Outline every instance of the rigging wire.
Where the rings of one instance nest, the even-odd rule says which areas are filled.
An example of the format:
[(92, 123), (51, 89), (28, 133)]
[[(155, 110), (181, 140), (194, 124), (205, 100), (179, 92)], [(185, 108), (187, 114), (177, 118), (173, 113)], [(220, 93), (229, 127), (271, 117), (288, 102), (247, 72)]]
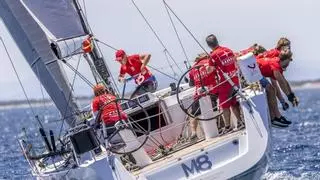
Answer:
[[(49, 111), (49, 109), (47, 105), (46, 104), (45, 96), (44, 93), (42, 84), (40, 80), (39, 79), (40, 92), (41, 90), (42, 97), (42, 101), (44, 108), (45, 106), (46, 111)], [(39, 71), (38, 64), (35, 65), (37, 72), (37, 76), (40, 77), (40, 72)]]
[[(212, 58), (208, 52), (206, 50), (201, 44), (199, 41), (190, 30), (182, 21), (172, 9), (166, 2), (167, 1), (163, 0), (163, 2), (177, 19), (183, 26), (192, 37), (194, 40), (204, 52), (208, 55), (209, 55), (210, 59), (212, 59)], [(236, 87), (231, 79), (228, 74), (223, 71), (222, 69), (217, 66), (217, 68), (223, 75), (230, 85), (234, 87), (233, 88), (237, 89), (238, 93), (238, 87)], [(240, 92), (239, 94), (241, 96), (242, 96)], [(245, 97), (244, 99), (246, 99)]]
[(147, 65), (148, 67), (154, 70), (167, 77), (173, 80), (177, 81), (179, 80), (174, 77), (168, 74), (161, 71), (154, 67), (150, 65)]
[(176, 18), (187, 31), (192, 37), (199, 46), (204, 52), (209, 55), (209, 54), (205, 48), (203, 47), (199, 41), (189, 29), (177, 15), (173, 10), (166, 2), (167, 1), (163, 0), (164, 5), (167, 7), (167, 10), (171, 10), (170, 11)]
[(68, 68), (69, 68), (79, 76), (86, 84), (92, 88), (94, 87), (94, 84), (92, 83), (85, 77), (77, 70), (69, 63), (66, 61), (62, 59), (61, 61), (65, 64), (66, 64)]
[(11, 57), (9, 53), (5, 43), (1, 36), (0, 35), (0, 39), (2, 43), (9, 60), (10, 60), (10, 62), (17, 78), (19, 82), (21, 88), (28, 103), (30, 109), (33, 115), (35, 120), (37, 121), (41, 128), (43, 128), (42, 122), (40, 120), (36, 114), (31, 104), (30, 99), (29, 99), (27, 94), (23, 85), (20, 77), (18, 73)]
[(179, 67), (176, 61), (173, 57), (171, 53), (169, 52), (167, 48), (164, 44), (162, 40), (161, 40), (159, 36), (154, 29), (147, 19), (137, 5), (134, 1), (135, 0), (131, 0), (132, 3), (135, 7), (146, 23), (155, 36), (156, 38), (160, 43), (164, 49), (165, 50), (167, 51), (169, 56), (175, 64), (180, 71), (182, 73), (183, 73), (182, 69)]
[(100, 39), (95, 38), (93, 39), (100, 43), (116, 51), (119, 50), (114, 47), (104, 42), (99, 40)]
[(96, 83), (103, 81), (102, 77), (100, 75), (96, 70), (93, 63), (89, 57), (85, 52), (83, 55), (83, 56), (86, 60), (92, 73), (94, 79)]
[[(67, 104), (65, 105), (67, 105), (64, 112), (62, 117), (65, 117), (67, 113), (67, 112), (69, 109), (69, 105), (70, 101), (72, 98), (72, 92), (74, 88), (73, 89), (77, 75), (77, 73), (80, 63), (81, 57), (80, 55), (77, 63), (76, 69), (71, 86), (70, 92), (68, 96)], [(59, 136), (60, 138), (63, 129), (64, 123), (67, 118), (64, 118), (61, 124), (59, 134), (58, 138)]]
[(186, 59), (186, 64), (187, 62), (189, 66), (191, 66), (188, 56), (186, 52), (186, 50), (184, 46), (183, 45), (182, 41), (180, 37), (177, 29), (174, 23), (170, 13), (167, 6), (165, 6), (166, 11), (170, 20), (172, 26), (175, 32), (176, 36), (178, 40), (184, 55)]
[[(168, 70), (170, 67), (171, 66), (173, 65), (171, 64), (169, 65), (168, 65), (157, 67), (158, 70)], [(180, 63), (178, 64), (180, 65), (184, 65), (184, 63), (182, 62)]]
[[(116, 93), (120, 95), (120, 91), (116, 83), (116, 81), (110, 70), (108, 66), (106, 66), (107, 69), (111, 78), (112, 82), (114, 84), (115, 90), (118, 92)], [(97, 48), (99, 52), (103, 58), (104, 59), (105, 59), (102, 52), (101, 48), (98, 46), (97, 47)]]
[(168, 62), (169, 66), (173, 73), (173, 76), (176, 77), (178, 76), (176, 72), (174, 70), (172, 66), (172, 64), (170, 64), (168, 55), (166, 50), (163, 51), (167, 62)]
[[(69, 57), (64, 58), (64, 61), (70, 61), (68, 60), (73, 59), (73, 56), (77, 54), (74, 54), (79, 51), (82, 48), (80, 47), (81, 48), (76, 48), (76, 44), (74, 40), (72, 40), (73, 42), (74, 49), (70, 55)], [(104, 80), (98, 76), (101, 76), (98, 74), (96, 74), (96, 70), (91, 69), (92, 72), (95, 80), (97, 83), (97, 76), (100, 80)], [(67, 52), (69, 52), (69, 50), (71, 51), (70, 47), (69, 46), (66, 42), (65, 40), (64, 42), (67, 48)], [(115, 86), (117, 91), (119, 91), (117, 86)], [(91, 68), (93, 67), (89, 64), (90, 68)], [(102, 55), (101, 51), (100, 49), (100, 52)], [(73, 71), (75, 70), (73, 69), (72, 69)], [(112, 78), (114, 77), (112, 76), (111, 76)], [(81, 78), (84, 79), (86, 78)], [(89, 63), (91, 62), (87, 62)], [(84, 77), (83, 75), (82, 77)], [(85, 57), (85, 54), (84, 55)]]
[[(88, 28), (89, 32), (89, 33), (93, 34), (93, 31), (89, 23), (88, 22), (87, 14), (86, 11), (86, 7), (84, 3), (85, 12), (83, 12), (83, 11), (80, 4), (78, 3), (77, 2), (77, 6), (86, 27)], [(117, 85), (116, 81), (114, 77), (110, 71), (110, 70), (107, 65), (106, 67), (109, 72), (111, 79), (111, 83), (112, 83), (114, 87), (113, 87), (116, 92), (116, 93), (120, 94), (120, 91), (118, 86)], [(105, 59), (102, 52), (100, 47), (98, 46), (96, 46), (98, 51), (102, 57), (104, 59)]]

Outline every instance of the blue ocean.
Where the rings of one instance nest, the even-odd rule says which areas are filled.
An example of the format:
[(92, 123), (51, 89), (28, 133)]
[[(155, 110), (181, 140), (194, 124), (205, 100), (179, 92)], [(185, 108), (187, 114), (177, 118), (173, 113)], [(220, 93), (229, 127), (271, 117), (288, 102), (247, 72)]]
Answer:
[[(313, 89), (311, 90), (299, 90), (296, 94), (300, 99), (300, 106), (295, 109), (291, 108), (285, 115), (288, 119), (294, 122), (289, 128), (283, 129), (272, 129), (272, 150), (269, 163), (269, 171), (265, 174), (264, 179), (272, 180), (275, 179), (320, 179), (320, 143), (319, 139), (320, 135), (320, 89)], [(17, 139), (21, 134), (21, 129), (26, 128), (29, 136), (34, 140), (40, 141), (37, 124), (33, 117), (32, 111), (28, 108), (12, 108), (10, 109), (0, 110), (0, 179), (14, 179), (18, 180), (23, 179), (34, 179), (31, 175), (28, 164), (22, 155), (18, 143)], [(58, 112), (54, 107), (50, 106), (33, 108), (47, 128), (54, 129), (56, 134), (59, 134), (61, 123), (54, 121), (58, 119)]]

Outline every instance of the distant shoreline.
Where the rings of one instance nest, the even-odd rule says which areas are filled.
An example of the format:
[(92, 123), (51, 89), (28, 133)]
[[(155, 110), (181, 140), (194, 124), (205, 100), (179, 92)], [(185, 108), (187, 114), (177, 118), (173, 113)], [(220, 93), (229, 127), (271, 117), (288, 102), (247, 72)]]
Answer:
[[(30, 106), (26, 100), (13, 100), (11, 101), (0, 101), (0, 110), (2, 110), (14, 108), (26, 108)], [(319, 81), (315, 82), (299, 83), (299, 85), (295, 85), (295, 83), (292, 84), (294, 84), (292, 88), (295, 90), (315, 89), (320, 89), (320, 81), (318, 82)], [(30, 99), (30, 103), (32, 106), (33, 107), (52, 106), (54, 105), (53, 101), (49, 99), (41, 100), (36, 99), (32, 99), (31, 101)], [(87, 97), (83, 96), (81, 97), (77, 97), (76, 100), (80, 102), (84, 102), (87, 103), (91, 101), (92, 99), (92, 97)]]
[[(29, 105), (28, 101), (24, 100), (14, 100), (10, 101), (0, 101), (0, 110), (2, 110), (14, 108), (28, 108), (29, 106)], [(34, 99), (30, 100), (31, 107), (37, 107), (52, 106), (54, 105), (53, 101), (49, 99), (40, 100)], [(92, 98), (93, 97), (79, 97), (75, 99), (80, 102), (90, 102)]]

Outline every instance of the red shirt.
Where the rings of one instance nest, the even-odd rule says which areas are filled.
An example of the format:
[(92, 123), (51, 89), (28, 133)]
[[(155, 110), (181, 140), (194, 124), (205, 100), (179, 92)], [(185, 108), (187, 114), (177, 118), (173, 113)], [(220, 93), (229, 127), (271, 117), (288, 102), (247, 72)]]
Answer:
[(277, 57), (273, 58), (257, 58), (257, 62), (259, 66), (261, 72), (264, 77), (269, 77), (273, 79), (275, 79), (274, 75), (274, 71), (279, 71), (282, 75), (283, 71), (282, 68), (280, 64), (280, 59)]
[(211, 52), (211, 56), (217, 68), (218, 73), (220, 78), (220, 82), (226, 81), (225, 80), (225, 79), (221, 70), (225, 73), (228, 74), (229, 77), (233, 77), (232, 79), (235, 84), (238, 84), (238, 80), (237, 76), (234, 76), (237, 71), (236, 64), (236, 58), (233, 52), (228, 48), (220, 46), (218, 46), (215, 50)]
[(126, 73), (135, 78), (135, 83), (139, 85), (150, 78), (152, 75), (148, 68), (147, 67), (143, 68), (146, 70), (146, 73), (142, 75), (141, 73), (141, 69), (142, 63), (139, 55), (132, 55), (127, 57), (128, 59), (126, 64), (125, 65), (121, 65), (120, 72), (120, 76), (124, 77), (124, 76)]
[[(194, 81), (196, 89), (196, 93), (195, 96), (199, 95), (197, 90), (202, 87), (201, 83), (202, 81), (203, 85), (208, 87), (210, 93), (216, 94), (217, 90), (217, 88), (213, 88), (217, 85), (216, 80), (216, 71), (215, 71), (208, 73), (206, 69), (208, 66), (214, 67), (214, 65), (212, 61), (210, 59), (206, 58), (201, 58), (203, 59), (200, 59), (194, 64), (192, 69), (189, 73), (189, 78)], [(194, 67), (198, 66), (199, 67), (199, 71), (197, 68)], [(201, 76), (201, 80), (200, 78)]]
[(104, 122), (106, 124), (113, 124), (118, 121), (120, 120), (117, 109), (117, 105), (120, 113), (120, 115), (122, 120), (126, 120), (127, 118), (126, 114), (122, 111), (122, 109), (120, 105), (115, 103), (116, 102), (109, 103), (112, 101), (116, 99), (117, 98), (113, 95), (109, 94), (104, 94), (94, 98), (92, 102), (92, 110), (94, 113), (97, 112), (104, 106), (104, 107), (101, 114), (101, 118)]
[(280, 52), (279, 50), (275, 48), (276, 49), (271, 49), (265, 52), (258, 55), (257, 58), (272, 58), (279, 57), (280, 53)]

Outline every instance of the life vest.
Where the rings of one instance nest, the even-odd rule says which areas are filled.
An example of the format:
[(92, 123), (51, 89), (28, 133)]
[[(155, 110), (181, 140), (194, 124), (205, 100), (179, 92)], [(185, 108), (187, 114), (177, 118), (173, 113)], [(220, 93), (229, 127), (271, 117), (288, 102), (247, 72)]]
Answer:
[(92, 41), (91, 37), (89, 37), (85, 39), (82, 43), (82, 48), (83, 52), (87, 53), (91, 53), (93, 49), (94, 46)]

